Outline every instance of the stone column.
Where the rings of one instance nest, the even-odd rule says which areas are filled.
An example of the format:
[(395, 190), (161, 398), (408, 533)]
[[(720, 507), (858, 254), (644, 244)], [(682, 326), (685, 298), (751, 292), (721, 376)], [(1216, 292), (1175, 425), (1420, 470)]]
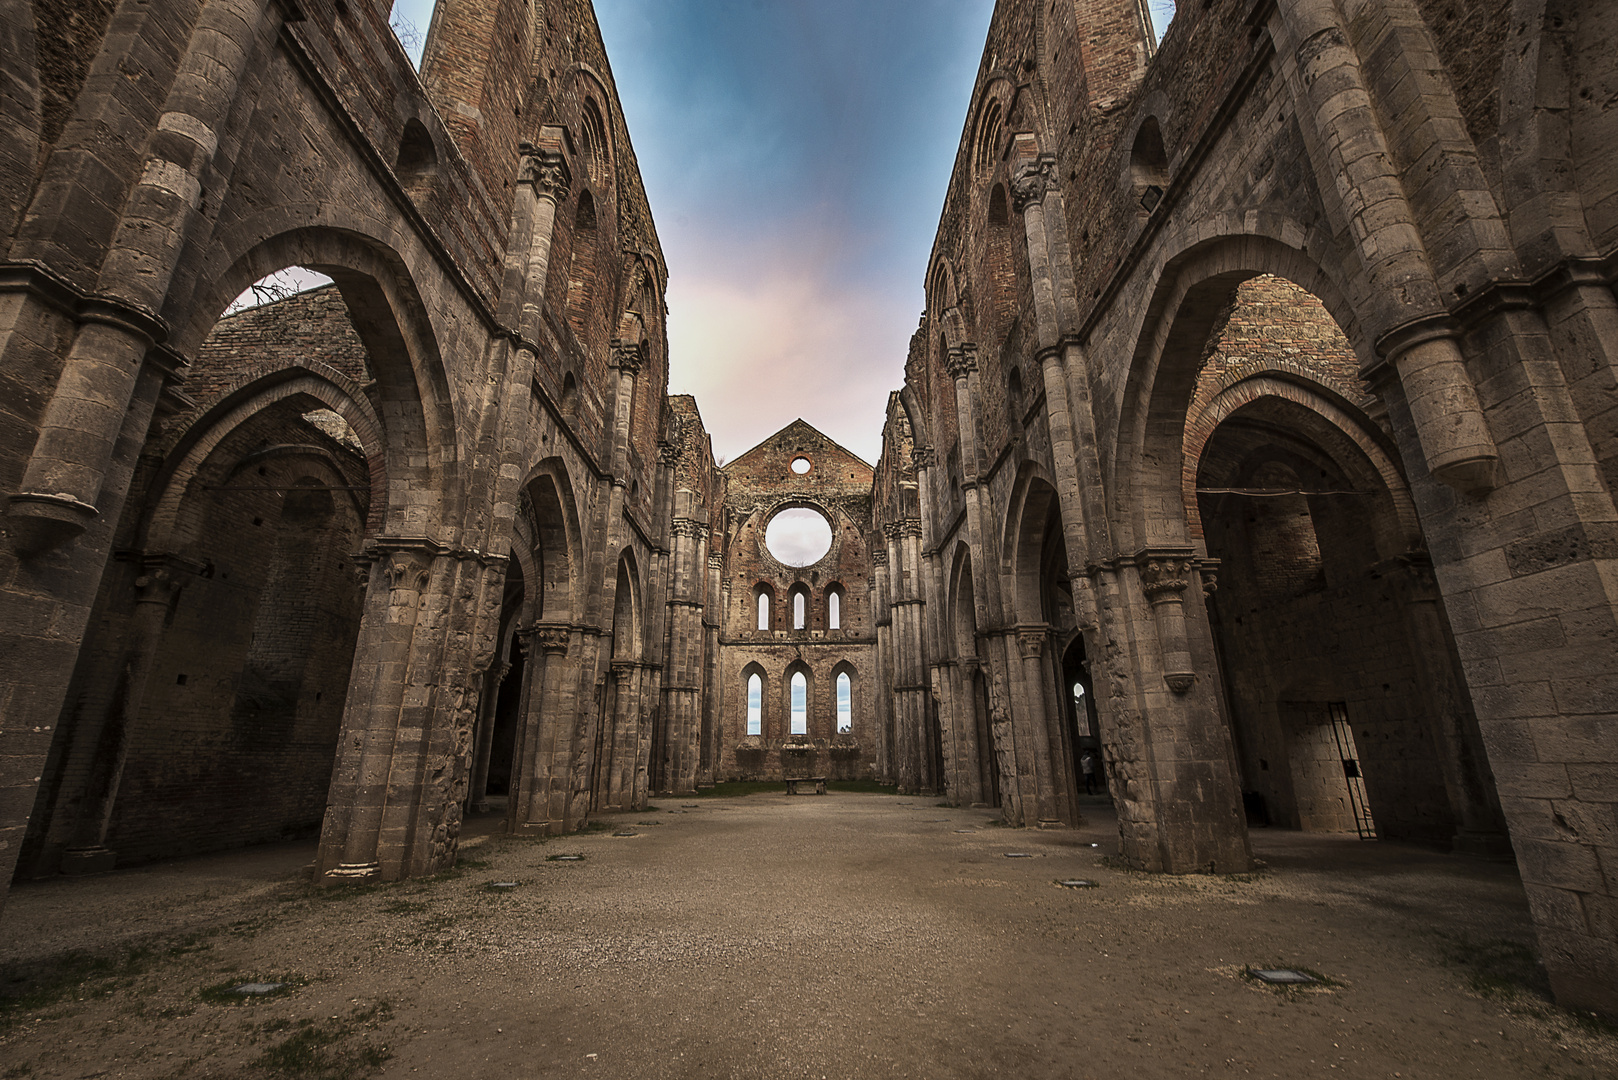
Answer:
[(876, 638), (875, 723), (877, 728), (874, 773), (880, 782), (897, 782), (894, 760), (894, 681), (893, 636), (886, 548), (876, 548), (871, 553), (874, 574), (869, 582), (873, 608), (872, 615)]
[(563, 680), (569, 669), (570, 627), (557, 624), (540, 624), (518, 631), (526, 659), (519, 750), (513, 762), (513, 791), (508, 810), (508, 832), (531, 830), (553, 835), (562, 831), (566, 802), (567, 759), (572, 751), (570, 715), (563, 702)]
[(614, 707), (603, 752), (606, 781), (601, 807), (610, 810), (628, 810), (633, 800), (635, 771), (638, 754), (639, 733), (636, 724), (638, 709), (638, 664), (633, 660), (613, 659), (610, 666)]
[(164, 625), (177, 591), (179, 567), (170, 557), (158, 554), (141, 556), (141, 572), (135, 582), (135, 608), (129, 631), (130, 650), (127, 655), (124, 694), (120, 712), (112, 717), (98, 744), (85, 796), (81, 803), (71, 839), (62, 854), (61, 869), (64, 874), (96, 873), (113, 869), (117, 855), (105, 845), (131, 743), (137, 733), (149, 676), (164, 637)]
[[(344, 718), (318, 860), (321, 875), (328, 880), (365, 879), (381, 874), (383, 817), (393, 790), (392, 774), (407, 707), (413, 704), (410, 684), (418, 639), (418, 624), (434, 574), (436, 559), (429, 548), (414, 544), (403, 544), (363, 555), (372, 565)], [(398, 794), (407, 798), (414, 793), (401, 788)]]
[(1175, 694), (1184, 695), (1196, 684), (1197, 676), (1192, 663), (1186, 631), (1183, 601), (1191, 578), (1191, 554), (1145, 554), (1139, 565), (1143, 592), (1151, 608), (1157, 632), (1164, 681)]
[(1376, 345), (1401, 382), (1428, 471), (1440, 481), (1465, 494), (1484, 493), (1496, 486), (1499, 455), (1457, 342), (1458, 328), (1448, 314), (1399, 174), (1399, 157), (1388, 145), (1357, 54), (1334, 0), (1295, 0), (1278, 8), (1272, 25), (1308, 145), (1323, 192), (1336, 193), (1327, 206), (1336, 212), (1335, 228), (1356, 238), (1360, 263), (1386, 331)]
[(1042, 828), (1059, 826), (1064, 823), (1055, 777), (1058, 765), (1054, 753), (1059, 743), (1051, 737), (1051, 682), (1043, 659), (1050, 628), (1043, 626), (1022, 626), (1017, 629), (1016, 638), (1021, 660), (1021, 711), (1014, 708), (1013, 717), (1019, 728), (1020, 737), (1033, 747), (1033, 775), (1037, 825)]
[(153, 314), (162, 309), (181, 251), (195, 224), (204, 217), (203, 176), (213, 164), (243, 77), (260, 45), (272, 38), (278, 15), (258, 0), (219, 0), (203, 7), (148, 143), (143, 175), (121, 206), (121, 220), (97, 282), (97, 292), (114, 299), (95, 303), (86, 314), (59, 375), (19, 488), (10, 498), (9, 527), (18, 553), (34, 556), (79, 536), (102, 509), (115, 518), (124, 494), (103, 506), (102, 488), (147, 355), (166, 336)]
[(486, 678), (486, 686), (481, 702), (472, 770), (468, 790), (468, 807), (473, 812), (484, 813), (491, 809), (487, 799), (487, 784), (498, 702), (502, 685), (513, 665), (503, 661), (492, 665)]

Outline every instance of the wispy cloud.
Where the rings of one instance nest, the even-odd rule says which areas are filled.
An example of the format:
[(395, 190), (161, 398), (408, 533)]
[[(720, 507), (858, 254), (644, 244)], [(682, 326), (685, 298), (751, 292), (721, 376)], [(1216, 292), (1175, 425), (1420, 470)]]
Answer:
[(992, 6), (991, 0), (784, 3), (737, 0), (598, 0), (597, 12), (670, 270), (671, 390), (696, 394), (719, 455), (734, 457), (799, 415), (869, 461), (876, 457), (887, 392), (900, 386), (908, 341), (922, 306), (921, 284)]

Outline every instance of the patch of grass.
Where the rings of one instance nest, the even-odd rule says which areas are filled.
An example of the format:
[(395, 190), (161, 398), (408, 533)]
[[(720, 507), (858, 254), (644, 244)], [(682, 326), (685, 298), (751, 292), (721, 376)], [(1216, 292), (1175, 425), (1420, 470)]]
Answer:
[(19, 962), (0, 966), (0, 1032), (6, 1031), (25, 1016), (69, 998), (89, 998), (106, 996), (135, 977), (145, 973), (164, 955), (160, 946), (145, 942), (116, 952), (103, 953), (75, 950), (32, 961)]
[(1510, 1001), (1522, 994), (1546, 1003), (1552, 998), (1547, 974), (1532, 950), (1522, 943), (1503, 939), (1474, 940), (1464, 935), (1454, 936), (1440, 933), (1441, 951), (1445, 961), (1466, 971), (1469, 990), (1490, 1001)]
[[(235, 1006), (273, 1000), (284, 997), (309, 983), (309, 977), (297, 974), (271, 974), (252, 977), (234, 976), (229, 979), (200, 988), (197, 997), (205, 1003), (222, 1006)], [(279, 989), (266, 994), (248, 995), (233, 993), (231, 989), (246, 983), (283, 983)]]
[(249, 1063), (274, 1075), (302, 1080), (348, 1080), (374, 1074), (393, 1056), (388, 1047), (373, 1042), (363, 1035), (392, 1019), (392, 1007), (383, 1001), (369, 1007), (358, 1007), (346, 1017), (326, 1020), (271, 1021), (259, 1029), (267, 1034), (291, 1033)]

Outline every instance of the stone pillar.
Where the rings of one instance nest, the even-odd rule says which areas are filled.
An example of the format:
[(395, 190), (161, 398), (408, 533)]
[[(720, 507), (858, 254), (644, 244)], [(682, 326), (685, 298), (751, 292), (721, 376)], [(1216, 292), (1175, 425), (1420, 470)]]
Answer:
[(77, 333), (46, 409), (19, 488), (10, 498), (8, 523), (16, 551), (27, 556), (50, 550), (81, 534), (101, 510), (116, 518), (124, 492), (104, 501), (102, 488), (148, 352), (165, 337), (163, 326), (149, 314), (162, 309), (181, 251), (196, 222), (203, 218), (203, 175), (212, 166), (243, 77), (260, 45), (274, 36), (275, 9), (256, 0), (219, 0), (203, 7), (146, 148), (147, 160), (142, 176), (121, 206), (121, 219), (97, 281), (97, 291), (115, 299), (94, 304)]
[(610, 810), (626, 810), (632, 806), (639, 743), (638, 718), (638, 695), (639, 673), (637, 663), (633, 660), (613, 659), (610, 666), (613, 689), (613, 710), (603, 751), (606, 782), (600, 807)]
[(893, 636), (887, 550), (879, 547), (870, 552), (874, 571), (869, 585), (873, 608), (872, 614), (876, 639), (875, 722), (877, 726), (874, 775), (883, 783), (898, 783), (894, 763), (894, 744), (895, 740)]
[(402, 545), (361, 557), (373, 560), (360, 632), (318, 859), (319, 872), (328, 880), (363, 879), (382, 875), (383, 817), (391, 796), (408, 797), (415, 793), (393, 787), (393, 772), (400, 741), (421, 731), (408, 729), (407, 710), (413, 713), (422, 705), (410, 683), (422, 636), (416, 632), (436, 570), (433, 553), (421, 545)]
[(1184, 695), (1196, 684), (1197, 676), (1192, 663), (1186, 630), (1183, 602), (1191, 573), (1191, 554), (1170, 554), (1147, 555), (1139, 565), (1143, 592), (1151, 608), (1156, 628), (1163, 681), (1175, 694)]
[(119, 713), (109, 719), (110, 730), (104, 730), (96, 748), (90, 779), (76, 819), (73, 834), (61, 857), (61, 869), (64, 874), (95, 873), (113, 869), (117, 855), (105, 845), (130, 747), (137, 732), (151, 670), (164, 637), (164, 625), (177, 591), (179, 568), (168, 555), (146, 555), (141, 557), (141, 572), (135, 582), (135, 609), (130, 625), (123, 700)]
[(472, 768), (468, 790), (468, 807), (472, 812), (485, 813), (491, 808), (487, 798), (487, 784), (498, 702), (502, 685), (513, 665), (503, 661), (492, 666), (486, 678), (485, 692), (482, 696)]
[(1433, 477), (1465, 494), (1490, 491), (1498, 481), (1499, 455), (1459, 347), (1457, 325), (1450, 319), (1399, 174), (1399, 157), (1388, 145), (1357, 54), (1334, 0), (1295, 0), (1276, 9), (1272, 29), (1322, 191), (1335, 194), (1327, 203), (1337, 231), (1353, 236), (1381, 326), (1387, 328), (1376, 348), (1399, 375), (1426, 467)]
[(568, 758), (573, 751), (571, 718), (564, 693), (564, 677), (569, 670), (570, 627), (556, 624), (540, 624), (518, 631), (525, 658), (525, 672), (518, 751), (514, 754), (512, 796), (508, 803), (507, 832), (530, 830), (553, 835), (562, 831), (566, 808)]
[(1054, 754), (1059, 744), (1051, 736), (1051, 685), (1043, 657), (1050, 628), (1043, 626), (1021, 626), (1016, 629), (1016, 641), (1021, 661), (1019, 694), (1016, 700), (1023, 708), (1013, 708), (1013, 720), (1018, 729), (1019, 741), (1033, 750), (1033, 784), (1035, 823), (1042, 828), (1063, 825), (1062, 809), (1055, 780), (1058, 762)]

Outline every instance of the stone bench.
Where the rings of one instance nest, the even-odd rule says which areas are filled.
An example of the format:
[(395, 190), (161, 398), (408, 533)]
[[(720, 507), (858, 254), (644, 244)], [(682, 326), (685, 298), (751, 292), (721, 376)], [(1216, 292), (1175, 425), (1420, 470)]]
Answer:
[(814, 793), (820, 795), (826, 794), (826, 777), (812, 777), (810, 778), (786, 778), (786, 795), (794, 795), (799, 794), (798, 788), (799, 784), (813, 784), (815, 788)]

